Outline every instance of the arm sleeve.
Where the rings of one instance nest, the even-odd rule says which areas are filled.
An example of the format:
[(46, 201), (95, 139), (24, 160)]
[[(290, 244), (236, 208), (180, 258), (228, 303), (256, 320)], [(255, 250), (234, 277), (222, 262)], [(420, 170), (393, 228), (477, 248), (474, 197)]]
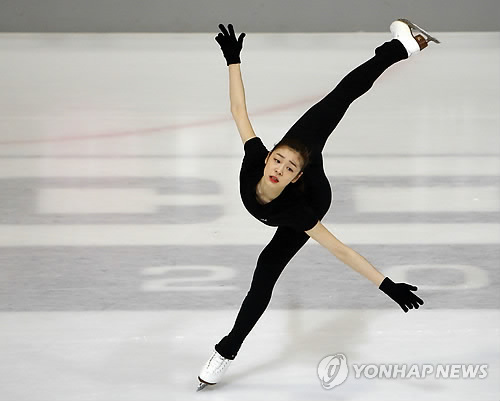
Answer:
[(243, 161), (245, 165), (254, 165), (261, 164), (263, 160), (267, 157), (268, 151), (264, 145), (259, 137), (253, 137), (245, 142), (244, 147), (244, 151), (245, 153)]
[(288, 225), (296, 230), (305, 232), (311, 229), (316, 225), (319, 220), (318, 216), (312, 208), (305, 204), (301, 202), (294, 208), (291, 211)]
[(312, 209), (306, 206), (304, 209), (301, 220), (301, 225), (300, 229), (305, 232), (311, 229), (316, 225), (319, 220), (316, 214)]

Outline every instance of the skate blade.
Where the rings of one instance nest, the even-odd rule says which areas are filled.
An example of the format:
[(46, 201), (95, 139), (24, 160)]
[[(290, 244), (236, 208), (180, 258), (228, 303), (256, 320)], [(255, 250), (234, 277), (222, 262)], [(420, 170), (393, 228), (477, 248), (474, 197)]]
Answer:
[(215, 385), (211, 383), (208, 383), (204, 381), (198, 377), (199, 383), (199, 385), (196, 391), (198, 392), (199, 391), (203, 390), (205, 387)]
[(403, 22), (409, 26), (409, 27), (417, 30), (426, 35), (426, 38), (427, 42), (432, 41), (439, 44), (440, 43), (441, 43), (438, 39), (430, 35), (430, 33), (429, 33), (422, 28), (417, 25), (406, 19), (399, 19), (399, 21)]

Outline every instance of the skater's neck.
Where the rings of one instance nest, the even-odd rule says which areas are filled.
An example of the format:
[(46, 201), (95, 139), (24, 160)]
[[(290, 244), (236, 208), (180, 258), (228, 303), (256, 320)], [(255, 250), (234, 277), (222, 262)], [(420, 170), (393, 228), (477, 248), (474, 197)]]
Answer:
[(270, 185), (266, 183), (265, 176), (263, 176), (257, 184), (256, 189), (256, 197), (259, 203), (264, 205), (272, 201), (278, 197), (282, 192), (284, 188), (280, 188), (277, 190), (273, 189)]

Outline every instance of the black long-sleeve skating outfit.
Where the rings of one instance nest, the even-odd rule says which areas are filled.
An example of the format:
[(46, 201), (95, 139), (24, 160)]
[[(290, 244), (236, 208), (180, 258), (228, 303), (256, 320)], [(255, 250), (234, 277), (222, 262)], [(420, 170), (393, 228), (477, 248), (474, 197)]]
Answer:
[(248, 140), (244, 145), (245, 154), (240, 175), (240, 191), (244, 205), (251, 214), (265, 224), (278, 227), (274, 236), (259, 256), (250, 288), (242, 304), (233, 328), (214, 348), (227, 359), (234, 359), (243, 342), (269, 304), (274, 286), (285, 267), (310, 237), (304, 232), (314, 227), (316, 223), (324, 217), (330, 207), (332, 194), (330, 185), (323, 168), (322, 151), (327, 140), (353, 101), (368, 91), (376, 80), (388, 67), (401, 60), (408, 58), (408, 53), (400, 41), (394, 39), (376, 48), (374, 56), (345, 76), (337, 86), (320, 101), (311, 107), (290, 129), (284, 136), (300, 139), (312, 153), (311, 160), (300, 180), (304, 181), (304, 193), (300, 192), (293, 184), (289, 184), (277, 198), (265, 205), (258, 203), (256, 197), (256, 185), (262, 176), (268, 151), (258, 137)]

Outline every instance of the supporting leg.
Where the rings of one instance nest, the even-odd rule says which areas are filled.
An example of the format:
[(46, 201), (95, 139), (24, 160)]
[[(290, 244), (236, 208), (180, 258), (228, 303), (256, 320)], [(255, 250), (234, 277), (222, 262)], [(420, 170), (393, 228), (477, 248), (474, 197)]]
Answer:
[(302, 246), (307, 242), (309, 236), (303, 232), (299, 232), (287, 227), (279, 227), (270, 243), (264, 248), (259, 257), (250, 288), (242, 304), (234, 325), (230, 333), (221, 340), (214, 348), (224, 357), (230, 359), (234, 359), (244, 340), (253, 328), (266, 309), (271, 299), (273, 289), (278, 279), (285, 267)]

